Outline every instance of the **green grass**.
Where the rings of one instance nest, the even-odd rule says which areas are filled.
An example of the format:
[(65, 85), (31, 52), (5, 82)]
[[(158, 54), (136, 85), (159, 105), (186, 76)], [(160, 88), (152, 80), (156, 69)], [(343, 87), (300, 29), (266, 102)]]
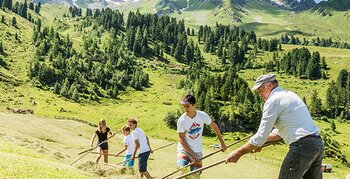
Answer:
[[(1, 144), (0, 149), (1, 156), (0, 163), (0, 172), (3, 176), (8, 177), (12, 176), (18, 178), (28, 177), (43, 178), (75, 178), (98, 177), (97, 172), (111, 173), (113, 177), (136, 178), (127, 174), (121, 175), (114, 170), (101, 165), (98, 170), (90, 173), (84, 171), (93, 171), (92, 168), (97, 168), (90, 164), (94, 159), (95, 155), (89, 154), (71, 167), (67, 165), (78, 158), (77, 152), (84, 150), (88, 146), (90, 138), (95, 129), (85, 124), (69, 120), (40, 118), (30, 115), (24, 115), (0, 113)], [(283, 158), (288, 149), (286, 145), (279, 145), (265, 148), (261, 153), (244, 155), (237, 164), (223, 164), (214, 168), (206, 170), (203, 174), (203, 178), (223, 177), (236, 178), (276, 178)], [(160, 177), (173, 171), (176, 170), (176, 145), (172, 145), (164, 149), (155, 152), (151, 156), (154, 160), (149, 160), (149, 171), (153, 176)], [(338, 178), (346, 174), (346, 169), (340, 165), (332, 161), (326, 160), (328, 162), (332, 162), (334, 166), (334, 173), (328, 174), (324, 174), (324, 178)], [(115, 153), (121, 149), (123, 136), (118, 134), (109, 141), (110, 148), (109, 153)], [(224, 153), (220, 153), (203, 161), (204, 166), (224, 158), (234, 149), (229, 149)], [(349, 135), (345, 127), (349, 124), (342, 124), (336, 123), (338, 130), (342, 133), (337, 135), (339, 141), (346, 142), (345, 135)], [(153, 149), (160, 147), (169, 143), (169, 141), (151, 137), (151, 145)], [(122, 160), (121, 158), (109, 157), (110, 164), (116, 163)], [(204, 156), (214, 151), (208, 148), (206, 143), (204, 146)], [(322, 128), (328, 127), (328, 123), (320, 122), (319, 124)], [(142, 128), (146, 126), (139, 124)], [(227, 140), (227, 144), (232, 143)], [(8, 126), (17, 126), (15, 127), (6, 127)]]
[[(89, 155), (72, 168), (66, 165), (77, 158), (77, 153), (87, 147), (94, 128), (71, 120), (56, 120), (47, 118), (78, 118), (97, 125), (98, 119), (105, 118), (113, 131), (119, 130), (126, 122), (129, 117), (136, 117), (139, 121), (139, 125), (152, 139), (153, 148), (161, 146), (171, 141), (177, 141), (177, 131), (168, 128), (163, 121), (167, 112), (182, 109), (179, 103), (185, 91), (177, 89), (176, 85), (185, 76), (170, 74), (171, 69), (183, 69), (187, 66), (178, 62), (168, 55), (168, 64), (161, 62), (157, 59), (141, 59), (137, 61), (145, 67), (145, 71), (149, 73), (151, 86), (143, 91), (136, 91), (130, 88), (121, 94), (119, 100), (103, 99), (99, 102), (84, 102), (80, 104), (60, 97), (51, 92), (34, 87), (27, 77), (27, 65), (34, 53), (34, 47), (30, 44), (32, 31), (34, 25), (18, 17), (18, 29), (8, 25), (0, 24), (0, 36), (4, 43), (5, 49), (8, 54), (5, 60), (9, 65), (9, 69), (0, 68), (1, 72), (11, 77), (9, 82), (1, 82), (0, 110), (5, 111), (6, 107), (29, 109), (33, 109), (36, 117), (29, 115), (17, 115), (0, 113), (0, 129), (1, 146), (0, 173), (20, 178), (33, 177), (33, 171), (39, 171), (34, 175), (38, 178), (48, 176), (52, 178), (59, 178), (67, 175), (69, 178), (96, 177), (97, 174), (76, 169), (76, 167), (94, 159), (94, 155)], [(276, 178), (283, 158), (288, 149), (286, 145), (274, 147), (269, 147), (261, 153), (245, 156), (238, 164), (224, 165), (203, 173), (204, 178), (222, 177), (243, 178)], [(318, 50), (324, 56), (331, 70), (329, 71), (330, 79), (314, 81), (308, 80), (302, 80), (286, 75), (277, 75), (281, 86), (308, 98), (310, 94), (304, 92), (316, 89), (324, 103), (326, 89), (330, 81), (336, 79), (340, 70), (346, 67), (349, 71), (350, 65), (350, 50), (316, 47), (308, 47), (311, 51)], [(64, 35), (69, 34), (73, 39), (74, 48), (79, 49), (82, 34), (76, 30), (77, 19), (63, 18), (63, 14), (68, 12), (67, 7), (60, 5), (44, 5), (41, 13), (44, 23), (55, 27)], [(175, 170), (176, 149), (175, 145), (152, 155), (157, 160), (150, 162), (150, 173), (158, 177)], [(225, 6), (212, 11), (203, 10), (197, 11), (185, 11), (177, 17), (188, 17), (187, 23), (195, 27), (201, 24), (215, 23), (218, 19), (226, 20), (222, 12), (231, 10)], [(325, 174), (325, 178), (339, 178), (344, 176), (348, 170), (338, 163), (326, 158), (325, 162), (333, 163), (336, 171), (331, 174)], [(252, 86), (256, 78), (263, 73), (263, 69), (257, 70), (244, 70), (239, 73)], [(348, 144), (346, 137), (349, 124), (335, 122), (340, 133), (333, 137), (341, 143)], [(122, 145), (121, 141), (123, 137), (119, 134), (111, 143), (111, 152), (116, 152)], [(153, 12), (146, 8), (156, 1), (144, 1), (149, 4), (137, 3), (130, 6), (137, 7), (143, 12)], [(215, 55), (203, 53), (208, 65), (217, 65)], [(260, 54), (258, 63), (262, 63), (272, 58), (272, 53)], [(206, 160), (204, 165), (226, 157), (228, 152)], [(278, 29), (271, 16), (266, 16), (267, 26)], [(232, 133), (228, 133), (223, 135), (228, 144), (235, 140)], [(215, 139), (205, 137), (204, 146), (214, 143), (219, 143)], [(6, 13), (0, 10), (0, 15), (5, 14), (7, 23), (16, 14)], [(282, 21), (286, 13), (272, 11), (278, 15), (276, 22)], [(283, 45), (285, 52), (301, 46)], [(322, 130), (329, 127), (329, 123), (317, 122)], [(16, 32), (20, 35), (21, 43), (15, 41), (13, 36)], [(346, 155), (350, 155), (348, 145), (342, 148)], [(269, 13), (261, 9), (255, 7), (255, 12)], [(111, 158), (111, 162), (114, 163), (122, 159)], [(30, 170), (27, 174), (20, 173), (21, 170)], [(204, 153), (212, 152), (205, 147)], [(196, 37), (191, 37), (196, 42)], [(128, 8), (124, 7), (126, 13)]]
[(77, 133), (84, 134), (84, 126), (79, 123), (75, 122), (45, 120), (28, 115), (25, 116), (1, 113), (0, 116), (1, 135), (0, 156), (0, 172), (2, 176), (20, 178), (26, 178), (30, 177), (41, 178), (61, 178), (65, 177), (74, 178), (87, 178), (92, 176), (91, 174), (80, 171), (67, 165), (66, 161), (71, 160), (71, 146), (74, 147), (74, 143), (79, 141), (74, 135), (74, 126), (83, 129)]

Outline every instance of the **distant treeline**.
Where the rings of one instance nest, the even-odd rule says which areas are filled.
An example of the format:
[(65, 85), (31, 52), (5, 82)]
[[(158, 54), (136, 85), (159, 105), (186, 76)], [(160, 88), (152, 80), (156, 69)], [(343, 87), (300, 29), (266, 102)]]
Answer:
[[(270, 39), (270, 40), (258, 38), (258, 40), (254, 31), (247, 32), (242, 28), (219, 24), (217, 23), (213, 29), (209, 26), (205, 25), (200, 27), (197, 33), (198, 43), (204, 43), (204, 51), (212, 54), (216, 54), (220, 60), (221, 64), (224, 65), (228, 63), (234, 65), (238, 70), (244, 68), (246, 69), (253, 68), (252, 60), (257, 54), (259, 50), (264, 51), (273, 52), (281, 49), (281, 45), (279, 44), (277, 39)], [(246, 54), (250, 54), (247, 59)]]
[(282, 35), (279, 42), (282, 44), (292, 44), (297, 45), (312, 46), (329, 47), (346, 49), (350, 49), (350, 45), (348, 42), (344, 42), (334, 41), (330, 38), (327, 39), (323, 38), (319, 38), (319, 37), (309, 40), (304, 37), (303, 39), (299, 39), (299, 37), (295, 37), (292, 35), (290, 36), (286, 35)]
[(327, 73), (328, 67), (325, 61), (325, 57), (321, 58), (319, 52), (317, 51), (311, 53), (307, 48), (304, 47), (299, 49), (297, 48), (283, 55), (279, 60), (274, 52), (273, 57), (269, 62), (265, 63), (265, 71), (268, 72), (275, 71), (278, 73), (283, 73), (288, 75), (292, 75), (299, 78), (304, 78), (314, 80), (322, 78), (323, 79), (327, 79)]

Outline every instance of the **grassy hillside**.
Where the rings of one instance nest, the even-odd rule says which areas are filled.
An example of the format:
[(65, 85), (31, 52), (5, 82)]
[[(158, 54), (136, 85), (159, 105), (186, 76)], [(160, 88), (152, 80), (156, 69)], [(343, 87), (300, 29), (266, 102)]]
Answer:
[[(0, 151), (1, 155), (0, 166), (0, 174), (7, 177), (24, 178), (30, 177), (41, 178), (96, 178), (103, 174), (110, 177), (135, 178), (129, 174), (121, 175), (121, 171), (116, 169), (106, 167), (101, 165), (97, 167), (90, 164), (94, 159), (94, 155), (90, 154), (72, 166), (67, 165), (78, 158), (77, 152), (84, 150), (88, 146), (90, 137), (95, 129), (94, 127), (71, 120), (39, 118), (29, 115), (20, 115), (16, 114), (0, 113), (1, 144)], [(221, 166), (208, 170), (203, 173), (203, 178), (221, 177), (236, 178), (275, 178), (277, 177), (282, 158), (287, 149), (285, 145), (279, 146), (272, 146), (263, 150), (260, 154), (246, 155), (236, 164), (221, 165)], [(154, 160), (149, 160), (149, 170), (153, 176), (160, 177), (177, 169), (175, 163), (176, 155), (176, 144), (150, 155)], [(122, 146), (122, 135), (118, 134), (109, 141), (111, 154), (117, 152)], [(323, 178), (339, 178), (346, 175), (346, 170), (335, 168), (333, 174), (325, 174)], [(227, 152), (218, 154), (204, 161), (205, 166), (227, 156), (230, 149)], [(153, 149), (169, 143), (169, 141), (151, 138), (151, 144)], [(337, 124), (339, 131), (347, 135), (346, 128), (343, 124)], [(110, 157), (110, 163), (116, 163), (122, 160), (121, 158)], [(214, 151), (205, 146), (204, 149), (204, 155)], [(253, 167), (255, 172), (249, 172)]]
[[(126, 120), (130, 117), (135, 117), (139, 120), (139, 124), (152, 139), (152, 146), (155, 148), (177, 140), (176, 131), (167, 127), (163, 121), (167, 112), (182, 108), (179, 103), (185, 91), (176, 87), (178, 83), (185, 76), (172, 73), (187, 66), (176, 61), (170, 56), (166, 57), (167, 61), (155, 58), (148, 59), (140, 58), (140, 62), (150, 77), (150, 87), (140, 91), (129, 88), (120, 95), (119, 99), (103, 99), (98, 102), (90, 101), (82, 103), (78, 103), (56, 95), (49, 91), (38, 88), (28, 79), (27, 72), (28, 61), (32, 58), (35, 49), (31, 43), (31, 38), (34, 25), (14, 14), (0, 10), (0, 16), (4, 14), (7, 24), (0, 23), (0, 37), (4, 44), (6, 55), (4, 59), (8, 67), (0, 67), (2, 81), (0, 83), (0, 111), (6, 111), (6, 107), (28, 109), (33, 109), (36, 116), (0, 113), (1, 142), (0, 149), (1, 153), (0, 166), (0, 174), (19, 178), (36, 177), (64, 178), (99, 177), (99, 173), (92, 169), (88, 162), (93, 160), (94, 156), (90, 155), (73, 167), (66, 165), (78, 157), (76, 153), (85, 149), (94, 130), (91, 126), (62, 118), (75, 118), (80, 119), (96, 125), (99, 119), (105, 118), (109, 126), (115, 131), (125, 124)], [(237, 178), (276, 178), (283, 158), (288, 149), (286, 145), (271, 147), (258, 154), (245, 156), (237, 165), (225, 165), (208, 171), (203, 174), (204, 178), (222, 177)], [(300, 80), (290, 76), (278, 75), (281, 86), (308, 98), (310, 94), (305, 92), (316, 88), (324, 102), (326, 90), (330, 81), (336, 79), (339, 72), (342, 68), (350, 69), (350, 55), (349, 50), (317, 47), (308, 47), (311, 51), (316, 50), (324, 56), (330, 69), (329, 74), (330, 79), (314, 81), (306, 80)], [(81, 45), (81, 37), (84, 33), (76, 31), (80, 18), (63, 17), (63, 14), (68, 13), (68, 8), (61, 5), (45, 5), (41, 12), (42, 23), (55, 27), (63, 35), (69, 34), (73, 40), (73, 47), (79, 49)], [(176, 145), (153, 155), (156, 161), (150, 162), (150, 170), (153, 175), (159, 177), (175, 169)], [(272, 24), (274, 30), (282, 29), (280, 33), (284, 32), (281, 26), (275, 25), (281, 23), (288, 28), (290, 22), (285, 20), (291, 14), (271, 8), (271, 12), (279, 15), (275, 17), (265, 10), (265, 4), (260, 4), (251, 4), (252, 13), (262, 14), (261, 23)], [(194, 18), (193, 22), (187, 22), (194, 26), (213, 23), (219, 19), (226, 20), (222, 14), (225, 9), (219, 8), (217, 16), (212, 16), (213, 11), (184, 11), (179, 17), (187, 14), (190, 19)], [(350, 149), (346, 139), (348, 135), (347, 129), (350, 124), (336, 121), (338, 134), (334, 134), (334, 138), (343, 145), (341, 149), (348, 157)], [(326, 158), (325, 162), (334, 164), (334, 173), (325, 174), (325, 178), (342, 178), (350, 171), (337, 161)], [(251, 86), (259, 75), (263, 73), (263, 69), (256, 70), (243, 70), (239, 73)], [(122, 135), (118, 135), (111, 144), (111, 151), (116, 152), (121, 146)], [(204, 53), (204, 57), (209, 65), (216, 65), (216, 56)], [(272, 53), (259, 54), (260, 64), (272, 58)], [(227, 153), (208, 159), (204, 164), (208, 164), (222, 158), (226, 157)], [(228, 143), (235, 140), (234, 134), (228, 133), (223, 136)], [(118, 172), (111, 169), (105, 170), (108, 176), (120, 176)], [(204, 142), (205, 146), (218, 142), (213, 138), (205, 138)], [(283, 45), (284, 53), (301, 46)], [(329, 127), (330, 123), (318, 121), (318, 125), (324, 130)], [(13, 27), (10, 22), (13, 16), (17, 17), (18, 27)], [(264, 29), (259, 29), (258, 33), (269, 36)], [(146, 11), (148, 5), (140, 4), (140, 8)], [(15, 32), (19, 35), (20, 42), (14, 39)], [(111, 158), (111, 162), (115, 163), (121, 159)], [(251, 24), (251, 28), (259, 28), (258, 25)], [(257, 19), (249, 17), (252, 23)], [(23, 170), (31, 171), (26, 173), (19, 172)], [(206, 148), (205, 153), (212, 151)], [(122, 177), (133, 177), (127, 174)], [(253, 167), (255, 172), (249, 172)], [(155, 4), (153, 0), (148, 4)], [(196, 37), (192, 37), (196, 42)]]
[[(1, 113), (0, 115), (1, 135), (1, 145), (0, 149), (1, 153), (0, 168), (0, 172), (1, 176), (9, 177), (22, 178), (34, 177), (37, 178), (62, 178), (66, 177), (73, 178), (88, 178), (93, 176), (93, 175), (69, 166), (67, 162), (73, 159), (73, 152), (76, 153), (76, 145), (83, 142), (84, 138), (78, 135), (86, 135), (89, 127), (78, 122), (59, 120), (47, 120), (28, 115), (24, 116)], [(80, 129), (79, 131), (75, 131), (76, 127)]]

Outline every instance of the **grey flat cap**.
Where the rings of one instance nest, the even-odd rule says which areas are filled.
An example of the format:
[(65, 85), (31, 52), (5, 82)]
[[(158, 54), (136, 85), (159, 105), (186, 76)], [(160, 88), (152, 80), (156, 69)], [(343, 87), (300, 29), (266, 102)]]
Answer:
[(265, 74), (267, 75), (262, 75), (259, 77), (257, 79), (253, 87), (252, 86), (252, 90), (255, 90), (259, 88), (262, 84), (272, 81), (276, 80), (276, 75), (274, 74)]

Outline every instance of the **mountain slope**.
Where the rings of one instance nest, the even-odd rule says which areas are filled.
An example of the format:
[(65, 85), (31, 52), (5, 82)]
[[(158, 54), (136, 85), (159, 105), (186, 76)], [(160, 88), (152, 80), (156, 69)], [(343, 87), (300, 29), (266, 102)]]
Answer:
[(346, 11), (350, 9), (350, 1), (348, 0), (327, 0), (329, 1), (324, 1), (318, 4), (319, 5), (315, 7), (316, 9), (321, 8), (329, 8), (333, 10), (340, 11)]
[[(86, 135), (87, 130), (89, 126), (77, 122), (60, 120), (50, 120), (40, 119), (30, 115), (17, 115), (2, 113), (0, 113), (0, 122), (1, 136), (0, 149), (1, 153), (0, 165), (5, 167), (0, 167), (0, 175), (8, 177), (23, 178), (33, 177), (36, 178), (40, 177), (47, 178), (91, 178), (93, 175), (74, 168), (67, 165), (68, 162), (73, 159), (73, 152), (76, 153), (76, 149), (71, 150), (71, 147), (87, 139), (78, 136), (78, 134), (82, 134)], [(73, 130), (77, 128), (81, 130), (78, 132)]]
[[(314, 7), (316, 4), (314, 0), (303, 0), (299, 1), (295, 0), (271, 0), (271, 1), (273, 4), (275, 6), (289, 10), (296, 11), (303, 11)], [(269, 0), (267, 0), (268, 3)]]

